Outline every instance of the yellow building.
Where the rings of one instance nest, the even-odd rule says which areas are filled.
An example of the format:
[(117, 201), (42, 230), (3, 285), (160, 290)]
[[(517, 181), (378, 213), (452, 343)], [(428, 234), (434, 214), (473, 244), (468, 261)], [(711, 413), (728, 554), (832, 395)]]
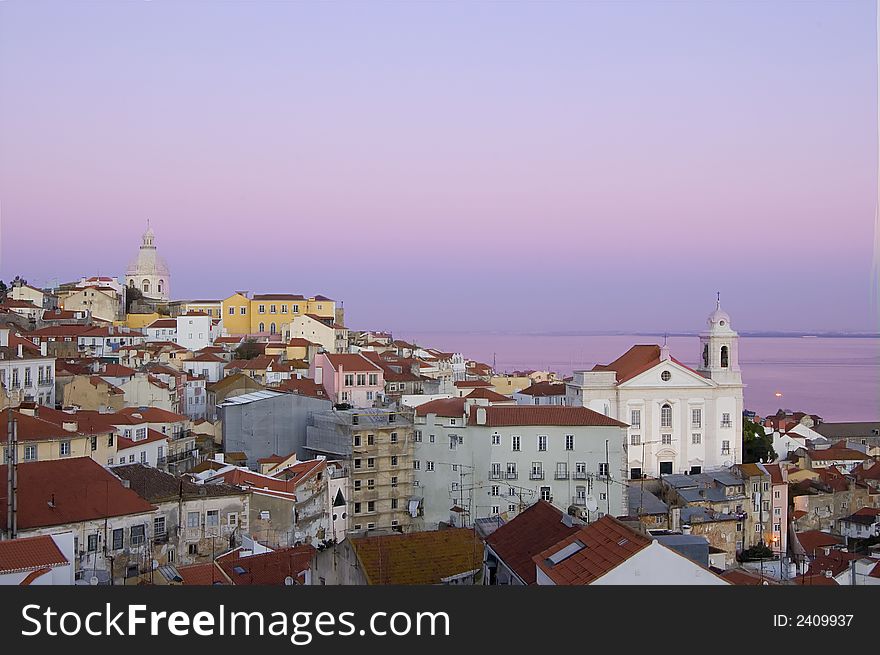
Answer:
[[(0, 424), (7, 425), (9, 411), (13, 411), (16, 424), (18, 446), (16, 450), (18, 462), (42, 461), (92, 456), (90, 436), (77, 432), (76, 422), (60, 425), (42, 419), (33, 415), (35, 408), (16, 410), (5, 409), (0, 414)], [(6, 448), (4, 439), (3, 455), (7, 456)]]
[(520, 391), (532, 385), (532, 381), (530, 377), (526, 376), (506, 375), (494, 376), (489, 380), (495, 392), (505, 395), (511, 395), (516, 392)]
[(126, 320), (121, 324), (133, 329), (142, 329), (157, 320), (166, 317), (156, 312), (150, 313), (140, 313), (126, 314)]
[(294, 294), (256, 294), (250, 299), (245, 292), (238, 292), (222, 301), (222, 316), (224, 331), (229, 335), (264, 334), (278, 334), (289, 339), (289, 326), (292, 319), (297, 316), (310, 314), (335, 320), (337, 316), (336, 302), (323, 296), (306, 297)]

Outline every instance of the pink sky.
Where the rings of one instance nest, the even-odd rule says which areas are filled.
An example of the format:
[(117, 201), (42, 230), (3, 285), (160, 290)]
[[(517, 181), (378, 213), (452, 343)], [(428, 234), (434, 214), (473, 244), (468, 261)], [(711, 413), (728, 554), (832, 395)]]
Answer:
[(219, 297), (240, 289), (326, 294), (344, 301), (352, 327), (502, 330), (678, 330), (699, 328), (718, 289), (741, 329), (877, 330), (868, 308), (877, 175), (876, 20), (872, 1), (838, 3), (425, 3), (399, 4), (237, 3), (0, 4), (0, 96), (10, 100), (0, 104), (0, 275), (7, 281), (17, 273), (40, 285), (97, 273), (122, 275), (149, 217), (172, 270), (175, 297)]

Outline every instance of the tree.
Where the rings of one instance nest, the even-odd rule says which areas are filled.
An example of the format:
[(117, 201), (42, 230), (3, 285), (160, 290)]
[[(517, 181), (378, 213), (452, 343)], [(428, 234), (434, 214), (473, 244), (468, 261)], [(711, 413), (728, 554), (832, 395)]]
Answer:
[(265, 352), (254, 339), (248, 339), (235, 350), (236, 359), (245, 360), (253, 359), (263, 354)]
[(774, 555), (772, 549), (765, 544), (761, 543), (754, 546), (741, 552), (740, 557), (741, 561), (745, 562), (762, 560), (767, 559), (772, 559)]
[(125, 308), (126, 314), (130, 313), (131, 308), (134, 303), (139, 301), (143, 299), (143, 294), (137, 287), (129, 286), (126, 289), (125, 298), (126, 306)]
[(777, 456), (772, 446), (772, 436), (765, 433), (762, 426), (744, 416), (742, 419), (743, 423), (743, 448), (744, 452), (743, 463), (756, 463), (760, 461), (767, 462), (775, 460)]

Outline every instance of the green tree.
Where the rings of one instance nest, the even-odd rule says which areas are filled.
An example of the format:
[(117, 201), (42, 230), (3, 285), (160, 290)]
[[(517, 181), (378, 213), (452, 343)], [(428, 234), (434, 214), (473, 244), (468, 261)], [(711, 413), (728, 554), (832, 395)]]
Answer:
[(126, 312), (127, 314), (130, 313), (131, 308), (134, 303), (140, 301), (143, 297), (142, 291), (136, 287), (129, 286), (126, 290), (125, 294)]
[(777, 456), (772, 446), (772, 436), (765, 434), (763, 427), (743, 415), (743, 463), (756, 463), (760, 461), (767, 462), (775, 460)]
[(236, 359), (245, 360), (253, 359), (263, 354), (264, 351), (254, 339), (248, 339), (235, 350)]

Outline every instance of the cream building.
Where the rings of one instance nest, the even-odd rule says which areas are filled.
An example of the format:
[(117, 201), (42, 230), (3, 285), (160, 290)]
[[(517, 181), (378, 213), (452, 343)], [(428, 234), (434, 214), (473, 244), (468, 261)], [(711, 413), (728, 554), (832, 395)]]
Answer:
[(611, 364), (595, 366), (591, 371), (575, 371), (573, 378), (567, 385), (566, 405), (585, 406), (628, 424), (627, 455), (630, 479), (677, 473), (697, 473), (742, 463), (742, 432), (743, 386), (738, 359), (738, 335), (731, 327), (729, 315), (721, 309), (720, 300), (708, 319), (706, 330), (700, 334), (700, 365), (694, 370), (672, 357), (666, 345), (636, 345)]
[(147, 229), (142, 238), (142, 242), (137, 257), (131, 261), (126, 271), (125, 284), (131, 288), (138, 288), (146, 297), (158, 300), (167, 301), (170, 297), (170, 271), (165, 261), (158, 253), (155, 244), (155, 235), (148, 223)]

